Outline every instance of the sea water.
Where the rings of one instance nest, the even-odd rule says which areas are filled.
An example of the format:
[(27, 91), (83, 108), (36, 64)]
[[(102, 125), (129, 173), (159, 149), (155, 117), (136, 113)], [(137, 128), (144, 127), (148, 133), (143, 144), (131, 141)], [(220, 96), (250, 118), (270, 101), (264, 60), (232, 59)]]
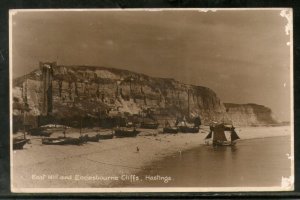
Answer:
[[(285, 136), (283, 137), (277, 137), (258, 139), (240, 140), (235, 147), (226, 146), (213, 148), (212, 146), (201, 145), (197, 148), (182, 152), (179, 152), (160, 161), (152, 164), (139, 174), (143, 181), (127, 185), (129, 187), (261, 187), (280, 186), (282, 181), (282, 177), (291, 177), (291, 161), (288, 156), (291, 154), (291, 142), (290, 137)], [(151, 177), (156, 180), (152, 180), (146, 177)], [(164, 181), (166, 177), (169, 181)]]

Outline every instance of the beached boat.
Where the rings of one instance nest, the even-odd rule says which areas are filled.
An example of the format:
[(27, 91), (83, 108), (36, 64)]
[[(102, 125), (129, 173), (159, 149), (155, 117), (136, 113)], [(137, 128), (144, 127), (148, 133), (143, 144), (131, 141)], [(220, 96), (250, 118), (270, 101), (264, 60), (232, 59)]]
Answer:
[(44, 127), (40, 127), (36, 128), (33, 128), (28, 130), (28, 134), (29, 134), (33, 136), (39, 136), (50, 137), (53, 132), (53, 131), (50, 130)]
[(148, 118), (144, 118), (140, 125), (140, 128), (149, 129), (157, 129), (159, 125), (159, 124), (156, 120)]
[(13, 141), (13, 149), (15, 150), (19, 149), (23, 149), (24, 145), (30, 141), (30, 139), (24, 139), (18, 138), (14, 138)]
[(154, 121), (152, 122), (141, 122), (140, 128), (149, 129), (157, 129), (159, 125), (159, 123)]
[(198, 133), (200, 128), (200, 125), (195, 123), (194, 124), (188, 123), (186, 121), (185, 116), (181, 121), (177, 119), (175, 123), (175, 124), (178, 128), (179, 132), (184, 133)]
[(65, 137), (49, 138), (43, 138), (42, 140), (42, 144), (49, 145), (80, 145), (84, 143), (86, 143), (86, 137), (84, 136), (80, 136), (79, 138)]
[(39, 136), (50, 137), (53, 132), (57, 132), (64, 131), (71, 127), (64, 126), (66, 125), (52, 124), (48, 124), (36, 128), (32, 128), (27, 131), (28, 133), (29, 134), (33, 136)]
[(114, 131), (114, 135), (117, 137), (136, 137), (138, 133), (139, 135), (140, 131), (139, 131), (134, 128), (122, 127), (118, 127), (120, 128), (116, 128)]
[(42, 140), (42, 144), (49, 145), (64, 145), (66, 142), (66, 138), (43, 138)]
[(199, 127), (195, 127), (183, 126), (178, 126), (179, 131), (182, 133), (198, 133), (199, 131)]
[[(212, 140), (212, 145), (215, 146), (233, 146), (235, 145), (237, 140), (240, 139), (240, 138), (235, 131), (235, 127), (231, 125), (231, 126), (226, 125), (222, 123), (218, 123), (220, 124), (214, 124), (210, 126), (210, 130), (209, 134), (205, 137), (206, 143), (209, 144), (209, 140)], [(228, 141), (225, 134), (225, 131), (230, 131), (230, 140)]]
[(96, 134), (98, 135), (90, 136), (86, 135), (84, 136), (88, 142), (99, 142), (100, 138), (100, 134)]
[(164, 127), (163, 129), (163, 133), (176, 134), (178, 133), (178, 128), (176, 127)]
[(103, 135), (99, 135), (99, 139), (102, 140), (111, 139), (115, 136), (112, 134), (105, 134)]

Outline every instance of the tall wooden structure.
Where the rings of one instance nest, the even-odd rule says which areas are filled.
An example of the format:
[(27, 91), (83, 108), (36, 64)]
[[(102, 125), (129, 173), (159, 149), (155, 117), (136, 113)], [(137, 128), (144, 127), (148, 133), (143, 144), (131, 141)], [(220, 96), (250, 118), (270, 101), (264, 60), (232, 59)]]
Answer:
[(39, 64), (42, 72), (42, 102), (41, 115), (43, 116), (47, 116), (51, 113), (53, 108), (52, 101), (53, 100), (52, 95), (52, 89), (53, 71), (53, 67), (57, 66), (56, 65), (56, 62), (40, 62)]

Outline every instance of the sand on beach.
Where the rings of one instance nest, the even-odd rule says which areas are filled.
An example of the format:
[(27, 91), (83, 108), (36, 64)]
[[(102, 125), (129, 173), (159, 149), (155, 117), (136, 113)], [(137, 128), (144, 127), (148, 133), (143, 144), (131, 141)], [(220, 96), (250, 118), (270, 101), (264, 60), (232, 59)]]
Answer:
[[(130, 176), (142, 170), (153, 162), (160, 160), (167, 156), (181, 152), (204, 144), (204, 139), (209, 131), (209, 127), (205, 126), (201, 128), (198, 134), (187, 133), (171, 134), (159, 134), (161, 129), (154, 130), (146, 129), (141, 130), (141, 134), (134, 138), (117, 138), (106, 140), (102, 140), (97, 143), (91, 142), (80, 146), (72, 145), (58, 146), (60, 145), (43, 145), (41, 142), (41, 137), (33, 136), (29, 136), (31, 140), (31, 144), (26, 144), (23, 150), (14, 150), (12, 153), (12, 185), (13, 191), (22, 191), (21, 188), (88, 188), (111, 187), (115, 184), (115, 181), (119, 181), (121, 176), (131, 178)], [(236, 130), (242, 140), (246, 139), (270, 137), (291, 135), (291, 129), (288, 125), (278, 127), (237, 127)], [(67, 129), (67, 136), (79, 137), (79, 130), (71, 129)], [(95, 135), (98, 132), (95, 130), (83, 129), (83, 134)], [(55, 132), (54, 136), (62, 134)], [(112, 132), (107, 129), (107, 133)]]

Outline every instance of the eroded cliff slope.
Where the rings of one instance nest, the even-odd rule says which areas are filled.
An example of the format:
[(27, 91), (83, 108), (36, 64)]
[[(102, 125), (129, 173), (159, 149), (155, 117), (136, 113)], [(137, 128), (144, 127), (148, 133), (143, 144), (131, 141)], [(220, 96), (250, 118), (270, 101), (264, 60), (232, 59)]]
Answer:
[[(52, 72), (51, 103), (52, 107), (51, 111), (51, 115), (55, 117), (66, 118), (79, 115), (84, 116), (89, 116), (110, 115), (114, 113), (139, 114), (151, 110), (153, 115), (159, 120), (172, 119), (185, 116), (187, 118), (200, 115), (203, 123), (209, 124), (212, 121), (231, 121), (237, 125), (251, 125), (271, 123), (275, 122), (271, 115), (271, 110), (263, 106), (252, 104), (241, 105), (235, 104), (223, 104), (214, 91), (206, 87), (183, 84), (173, 79), (151, 77), (146, 75), (119, 69), (90, 66), (54, 66)], [(15, 105), (23, 105), (26, 100), (29, 108), (28, 116), (38, 116), (42, 114), (44, 104), (43, 77), (41, 69), (38, 69), (26, 75), (15, 79), (13, 83), (13, 96)], [(21, 111), (20, 106), (14, 106), (13, 112), (14, 116), (21, 116)]]
[[(191, 116), (200, 115), (204, 122), (223, 119), (226, 112), (223, 104), (217, 96), (215, 92), (210, 89), (205, 87), (183, 84), (173, 79), (157, 78), (124, 70), (103, 67), (81, 66), (57, 66), (53, 68), (52, 93), (53, 115), (60, 115), (64, 112), (67, 116), (80, 114), (93, 115), (97, 116), (99, 112), (106, 110), (124, 113), (134, 114), (138, 114), (148, 109), (152, 109), (157, 118), (174, 118), (177, 116)], [(43, 94), (42, 85), (42, 73), (39, 68), (29, 74), (14, 80), (14, 88), (13, 95), (19, 103), (24, 102), (24, 97), (27, 96), (27, 101), (30, 108), (30, 115), (40, 115), (42, 108), (42, 98)], [(17, 109), (14, 114), (18, 114)]]

